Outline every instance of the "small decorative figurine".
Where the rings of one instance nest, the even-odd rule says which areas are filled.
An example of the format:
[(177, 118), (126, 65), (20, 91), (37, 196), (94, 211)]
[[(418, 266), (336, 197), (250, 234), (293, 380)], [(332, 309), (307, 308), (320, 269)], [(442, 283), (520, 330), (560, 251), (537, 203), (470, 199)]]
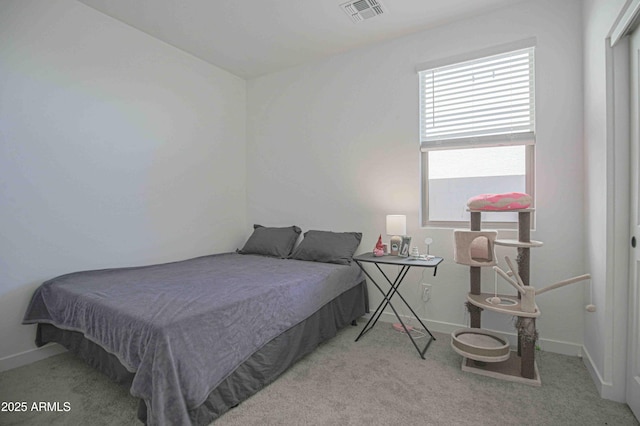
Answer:
[(380, 235), (377, 242), (375, 247), (373, 251), (374, 256), (379, 257), (384, 255), (384, 246), (382, 242), (381, 235)]

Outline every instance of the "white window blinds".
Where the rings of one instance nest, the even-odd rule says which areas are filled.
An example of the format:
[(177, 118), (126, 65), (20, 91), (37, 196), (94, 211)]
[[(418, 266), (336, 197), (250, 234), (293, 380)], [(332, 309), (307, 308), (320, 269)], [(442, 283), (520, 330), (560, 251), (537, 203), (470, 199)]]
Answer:
[(485, 145), (529, 144), (534, 142), (535, 117), (534, 108), (534, 49), (533, 47), (446, 66), (420, 71), (420, 103), (421, 147), (423, 151), (435, 149)]

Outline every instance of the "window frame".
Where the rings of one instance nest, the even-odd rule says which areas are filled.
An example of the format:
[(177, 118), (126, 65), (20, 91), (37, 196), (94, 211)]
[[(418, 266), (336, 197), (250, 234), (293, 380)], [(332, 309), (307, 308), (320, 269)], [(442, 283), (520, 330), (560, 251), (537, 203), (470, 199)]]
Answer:
[[(532, 132), (486, 136), (460, 138), (428, 145), (422, 141), (422, 117), (420, 117), (420, 180), (420, 191), (421, 195), (420, 206), (421, 227), (448, 228), (461, 227), (469, 221), (465, 220), (455, 220), (445, 221), (429, 220), (429, 174), (428, 167), (430, 151), (439, 150), (467, 149), (489, 147), (512, 146), (525, 146), (525, 190), (532, 198), (532, 208), (535, 208), (535, 145), (536, 139), (535, 130), (536, 126), (535, 101), (536, 94), (535, 79), (535, 50), (536, 42), (535, 37), (517, 42), (501, 45), (464, 55), (460, 55), (417, 65), (416, 70), (419, 80), (421, 72), (442, 67), (453, 65), (525, 49), (533, 49), (533, 57), (531, 85), (532, 89), (531, 99), (533, 112)], [(483, 221), (483, 226), (504, 229), (517, 229), (517, 222), (503, 221)], [(419, 106), (421, 115), (423, 112), (422, 95), (420, 95)], [(531, 228), (535, 229), (535, 211), (532, 215)], [(422, 88), (420, 80), (418, 87)]]
[[(456, 228), (468, 224), (468, 220), (450, 221), (441, 221), (429, 220), (428, 212), (429, 188), (427, 176), (428, 176), (428, 150), (421, 153), (421, 199), (420, 214), (422, 227), (439, 228)], [(535, 144), (523, 144), (525, 147), (525, 183), (526, 193), (530, 195), (535, 204)], [(517, 229), (519, 223), (504, 221), (490, 221), (482, 220), (483, 227), (502, 229)], [(531, 216), (531, 229), (535, 229), (535, 210)], [(480, 146), (468, 147), (471, 148), (488, 147), (487, 145)], [(532, 203), (531, 209), (536, 206)], [(459, 147), (450, 149), (461, 149)], [(506, 146), (504, 145), (493, 145), (496, 146)]]

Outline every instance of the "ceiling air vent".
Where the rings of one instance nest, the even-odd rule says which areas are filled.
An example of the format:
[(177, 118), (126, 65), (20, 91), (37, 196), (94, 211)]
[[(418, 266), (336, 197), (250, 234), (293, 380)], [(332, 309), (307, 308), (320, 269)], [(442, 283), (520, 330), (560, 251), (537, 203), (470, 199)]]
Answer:
[(341, 8), (349, 15), (353, 22), (357, 23), (367, 19), (375, 17), (384, 13), (383, 5), (377, 0), (357, 0), (355, 1), (351, 1), (340, 5)]

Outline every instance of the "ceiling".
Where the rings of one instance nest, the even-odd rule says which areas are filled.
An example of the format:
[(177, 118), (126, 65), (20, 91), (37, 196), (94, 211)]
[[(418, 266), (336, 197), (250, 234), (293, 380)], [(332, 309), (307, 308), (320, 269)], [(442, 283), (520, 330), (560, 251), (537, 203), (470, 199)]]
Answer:
[(339, 6), (347, 0), (126, 0), (80, 0), (81, 2), (152, 36), (243, 78), (252, 78), (353, 49), (427, 29), (471, 16), (481, 14), (523, 1), (519, 0), (379, 0), (385, 11), (382, 15), (356, 23)]

